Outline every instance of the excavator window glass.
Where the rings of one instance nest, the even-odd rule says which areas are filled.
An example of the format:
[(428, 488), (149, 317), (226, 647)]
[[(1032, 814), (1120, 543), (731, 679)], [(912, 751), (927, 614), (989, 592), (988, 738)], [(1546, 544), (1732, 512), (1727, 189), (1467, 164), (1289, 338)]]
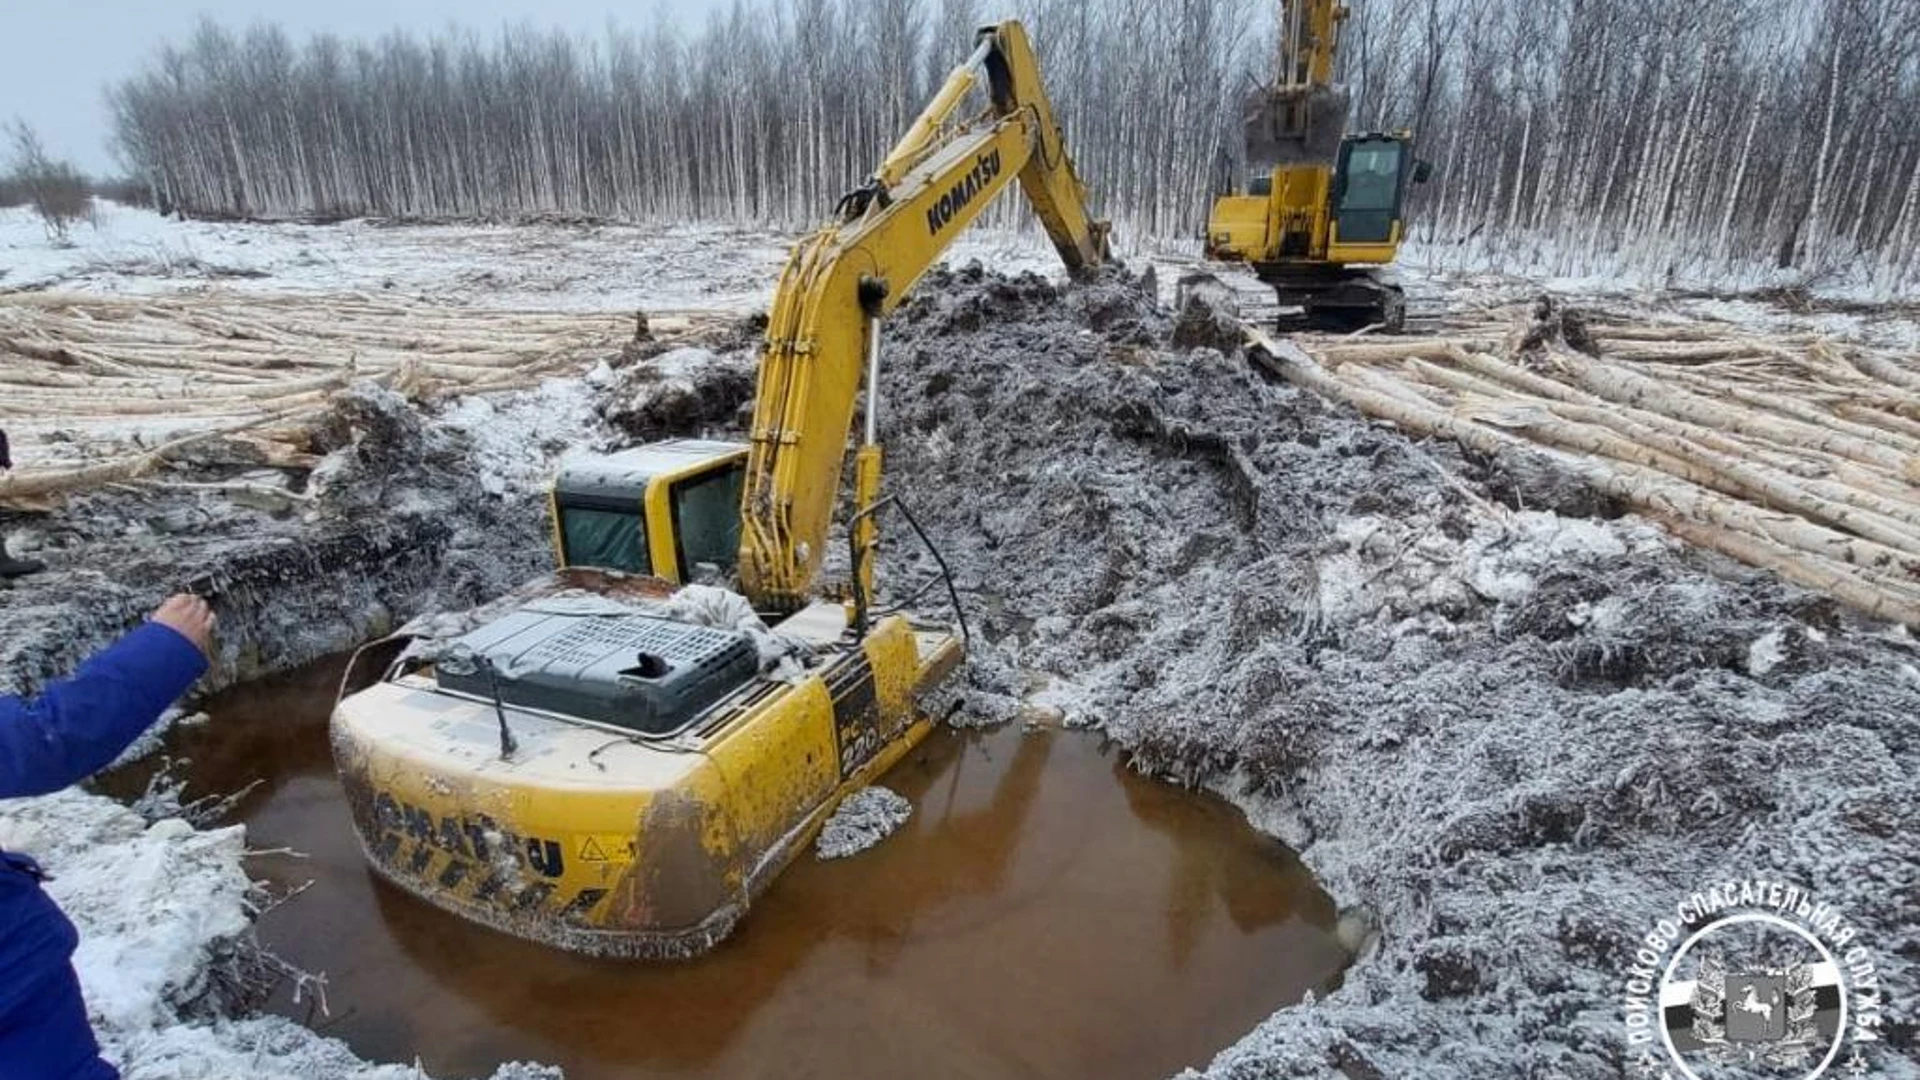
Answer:
[(607, 569), (636, 574), (649, 574), (653, 572), (639, 506), (604, 505), (598, 500), (576, 500), (562, 501), (560, 508), (563, 552), (567, 565)]
[(725, 571), (737, 562), (740, 542), (740, 510), (745, 470), (744, 461), (736, 461), (728, 466), (678, 481), (670, 488), (670, 504), (678, 550), (680, 581), (691, 581), (698, 564), (709, 563)]
[(1341, 243), (1383, 243), (1392, 239), (1392, 225), (1399, 212), (1404, 145), (1397, 140), (1369, 139), (1348, 142), (1342, 147), (1338, 205), (1336, 210), (1337, 240)]

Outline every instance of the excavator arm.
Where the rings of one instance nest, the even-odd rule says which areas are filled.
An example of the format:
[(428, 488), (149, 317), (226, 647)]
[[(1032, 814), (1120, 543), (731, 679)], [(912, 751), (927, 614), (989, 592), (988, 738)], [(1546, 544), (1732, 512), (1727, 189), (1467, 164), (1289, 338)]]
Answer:
[(1281, 36), (1279, 74), (1279, 89), (1327, 87), (1333, 84), (1340, 28), (1349, 16), (1349, 10), (1338, 0), (1283, 0), (1280, 21)]
[[(807, 602), (827, 538), (860, 389), (866, 385), (866, 434), (856, 460), (855, 499), (859, 512), (876, 505), (882, 458), (877, 439), (880, 321), (998, 194), (1017, 180), (1071, 272), (1085, 273), (1107, 260), (1107, 225), (1092, 220), (1042, 84), (1029, 40), (1021, 24), (1010, 20), (981, 30), (974, 55), (956, 70), (865, 185), (842, 198), (837, 220), (798, 244), (783, 271), (770, 314), (759, 370), (743, 497), (739, 572), (746, 595), (762, 609), (793, 610)], [(875, 514), (861, 512), (853, 524), (857, 582), (870, 597)], [(983, 115), (959, 119), (969, 91), (984, 83), (991, 104)]]

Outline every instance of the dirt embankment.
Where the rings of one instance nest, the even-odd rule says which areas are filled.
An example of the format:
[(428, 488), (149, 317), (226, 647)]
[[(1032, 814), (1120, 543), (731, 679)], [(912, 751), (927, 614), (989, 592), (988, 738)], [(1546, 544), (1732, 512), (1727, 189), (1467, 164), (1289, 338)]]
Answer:
[[(976, 628), (966, 712), (996, 719), (1033, 706), (1057, 708), (1131, 746), (1138, 767), (1226, 791), (1300, 851), (1336, 898), (1379, 931), (1342, 988), (1315, 1004), (1283, 1010), (1213, 1063), (1218, 1077), (1619, 1077), (1626, 1062), (1621, 1006), (1633, 944), (1686, 893), (1715, 881), (1756, 876), (1797, 881), (1844, 909), (1873, 947), (1885, 992), (1897, 1002), (1920, 990), (1920, 859), (1907, 831), (1920, 807), (1920, 654), (1905, 633), (1858, 623), (1826, 601), (1681, 545), (1636, 518), (1588, 518), (1606, 502), (1525, 461), (1485, 465), (1269, 380), (1216, 347), (1172, 348), (1173, 323), (1122, 277), (1074, 289), (966, 272), (929, 279), (893, 323), (886, 382), (889, 481), (928, 525), (958, 573)], [(1889, 1022), (1876, 1068), (1907, 1077), (1916, 1031), (1906, 1017)], [(897, 531), (891, 547), (896, 583), (930, 566)]]
[(536, 572), (546, 561), (541, 506), (532, 491), (515, 487), (492, 472), (489, 450), (515, 427), (535, 441), (523, 449), (533, 466), (565, 444), (540, 445), (530, 417), (548, 412), (589, 416), (584, 395), (529, 393), (498, 414), (492, 406), (455, 406), (426, 413), (398, 394), (365, 384), (339, 394), (311, 449), (325, 457), (311, 474), (256, 471), (236, 481), (233, 466), (185, 467), (163, 488), (124, 487), (71, 497), (52, 514), (0, 513), (0, 533), (10, 534), (13, 550), (47, 561), (48, 571), (11, 582), (0, 606), (0, 688), (28, 689), (65, 671), (148, 612), (168, 592), (187, 588), (212, 598), (222, 623), (221, 650), (205, 690), (291, 667), (379, 635), (413, 612), (434, 604), (466, 605), (496, 594)]

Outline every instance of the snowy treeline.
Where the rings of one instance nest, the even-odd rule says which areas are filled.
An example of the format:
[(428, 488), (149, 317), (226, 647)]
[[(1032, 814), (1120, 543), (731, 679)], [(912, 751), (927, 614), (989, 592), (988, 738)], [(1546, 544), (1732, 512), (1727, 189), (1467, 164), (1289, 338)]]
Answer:
[[(442, 215), (576, 213), (629, 218), (711, 216), (811, 224), (872, 170), (952, 68), (967, 56), (983, 4), (967, 0), (738, 0), (691, 33), (667, 23), (587, 41), (521, 26), (489, 39), (462, 33), (349, 42), (323, 36), (297, 46), (271, 25), (236, 35), (207, 22), (184, 47), (162, 49), (149, 70), (111, 90), (121, 148), (132, 170), (153, 180), (163, 202), (191, 211), (259, 215), (318, 212)], [(1024, 12), (1075, 140), (1075, 161), (1129, 221), (1150, 232), (1192, 231), (1202, 219), (1208, 168), (1228, 128), (1227, 87), (1253, 39), (1254, 0), (1125, 0), (1104, 4), (1048, 0)], [(1129, 118), (1098, 103), (1157, 101), (1149, 114)]]
[[(1226, 160), (1237, 153), (1239, 101), (1273, 67), (1275, 1), (1255, 0), (738, 0), (693, 30), (662, 23), (589, 41), (522, 27), (489, 38), (459, 32), (352, 42), (322, 36), (298, 45), (270, 25), (235, 34), (210, 23), (111, 91), (123, 157), (166, 203), (191, 211), (269, 216), (320, 212), (470, 216), (558, 212), (636, 218), (707, 216), (803, 225), (818, 219), (873, 166), (968, 46), (977, 18), (1011, 8), (1030, 25), (1081, 172), (1118, 228), (1136, 237), (1195, 237)], [(1416, 127), (1438, 174), (1420, 196), (1418, 236), (1434, 250), (1531, 249), (1574, 264), (1601, 251), (1646, 264), (1868, 266), (1888, 285), (1920, 274), (1920, 0), (1352, 0), (1341, 68), (1354, 93), (1354, 127)]]
[(1699, 280), (1723, 276), (1730, 265), (1794, 267), (1815, 274), (1841, 268), (1889, 293), (1920, 275), (1920, 0), (1459, 0), (1351, 0), (1356, 12), (1343, 59), (1355, 96), (1355, 125), (1415, 124), (1439, 173), (1415, 235), (1449, 246), (1496, 247), (1550, 269), (1583, 271), (1635, 263), (1656, 275), (1677, 270)]

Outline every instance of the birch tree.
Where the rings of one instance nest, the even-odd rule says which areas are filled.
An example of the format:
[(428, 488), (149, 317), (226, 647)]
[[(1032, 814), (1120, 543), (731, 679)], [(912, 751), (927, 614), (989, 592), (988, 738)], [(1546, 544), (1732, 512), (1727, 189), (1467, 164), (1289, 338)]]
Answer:
[[(968, 55), (977, 18), (1004, 12), (1028, 21), (1068, 144), (1100, 210), (1131, 238), (1194, 244), (1222, 177), (1241, 152), (1240, 103), (1250, 88), (1273, 80), (1277, 35), (1273, 0), (1020, 0), (990, 7), (973, 0), (735, 0), (684, 26), (665, 18), (577, 38), (522, 24), (485, 36), (460, 30), (352, 41), (321, 35), (300, 42), (269, 26), (236, 33), (209, 21), (109, 89), (120, 158), (165, 209), (206, 216), (721, 219), (800, 227), (824, 219), (841, 193), (859, 183), (956, 62)], [(1413, 193), (1411, 212), (1427, 257), (1585, 273), (1635, 265), (1650, 273), (1719, 273), (1775, 262), (1810, 280), (1864, 266), (1887, 291), (1913, 282), (1920, 229), (1920, 0), (1349, 0), (1339, 77), (1350, 86), (1356, 130), (1413, 130), (1420, 154), (1437, 164), (1436, 182)], [(989, 212), (994, 225), (1028, 221), (1011, 199)]]

